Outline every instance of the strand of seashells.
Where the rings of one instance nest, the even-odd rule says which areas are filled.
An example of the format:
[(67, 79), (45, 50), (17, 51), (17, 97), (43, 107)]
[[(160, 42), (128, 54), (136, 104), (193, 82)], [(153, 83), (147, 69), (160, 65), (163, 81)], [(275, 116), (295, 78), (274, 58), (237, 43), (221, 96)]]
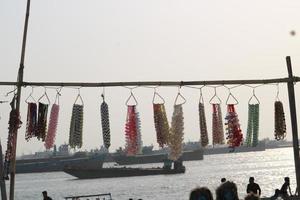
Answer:
[(243, 135), (241, 130), (240, 127), (238, 116), (235, 109), (234, 104), (228, 104), (227, 107), (227, 114), (225, 118), (226, 121), (225, 126), (226, 124), (226, 133), (227, 137), (226, 138), (229, 145), (229, 147), (237, 147), (241, 145), (243, 141)]
[(171, 126), (170, 131), (170, 137), (169, 144), (170, 150), (169, 159), (174, 161), (178, 159), (182, 154), (182, 145), (184, 133), (183, 131), (184, 129), (183, 112), (182, 105), (180, 104), (178, 105), (174, 105), (174, 110), (172, 118)]
[(39, 102), (38, 111), (38, 116), (36, 129), (35, 131), (35, 135), (38, 139), (39, 140), (45, 141), (46, 136), (47, 124), (47, 120), (48, 106), (50, 105)]
[(135, 155), (137, 152), (137, 137), (136, 112), (136, 106), (134, 105), (128, 105), (127, 108), (127, 115), (125, 127), (125, 138), (126, 142), (125, 151), (127, 155)]
[(285, 138), (286, 134), (286, 124), (284, 111), (282, 102), (280, 101), (275, 101), (274, 105), (275, 109), (275, 129), (274, 133), (276, 141), (277, 140), (283, 140)]
[(77, 148), (75, 147), (81, 148), (82, 146), (82, 141), (83, 123), (83, 105), (73, 104), (72, 114), (70, 126), (69, 139), (69, 144), (71, 148)]
[(164, 104), (153, 104), (154, 119), (155, 131), (156, 129), (157, 142), (162, 149), (165, 145), (167, 145), (169, 136), (169, 126), (168, 122), (165, 108)]
[(53, 147), (54, 145), (56, 134), (58, 121), (59, 111), (59, 105), (57, 104), (53, 104), (51, 109), (50, 116), (49, 124), (47, 134), (45, 141), (45, 145), (46, 149), (49, 149)]
[(213, 111), (212, 116), (212, 129), (213, 141), (213, 145), (218, 144), (224, 144), (224, 134), (223, 125), (222, 114), (220, 104), (212, 104)]
[(104, 97), (100, 108), (101, 114), (101, 120), (102, 130), (103, 142), (106, 149), (108, 149), (110, 146), (111, 145), (110, 140), (111, 136), (110, 135), (110, 130), (109, 113), (108, 104), (104, 101)]
[(206, 147), (207, 146), (209, 142), (208, 137), (207, 127), (205, 113), (204, 104), (200, 102), (199, 103), (198, 107), (199, 113), (199, 117), (200, 133), (200, 137), (201, 145), (202, 147)]
[(27, 114), (26, 129), (25, 138), (27, 141), (31, 138), (35, 136), (35, 132), (37, 123), (37, 104), (32, 102), (29, 102), (27, 106)]

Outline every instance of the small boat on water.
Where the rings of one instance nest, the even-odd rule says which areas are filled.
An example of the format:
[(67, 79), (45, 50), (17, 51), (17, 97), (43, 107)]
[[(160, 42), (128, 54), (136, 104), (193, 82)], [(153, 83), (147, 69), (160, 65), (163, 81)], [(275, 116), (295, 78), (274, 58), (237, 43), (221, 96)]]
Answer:
[(173, 170), (171, 167), (172, 163), (170, 165), (170, 160), (169, 162), (165, 162), (164, 167), (160, 168), (159, 167), (155, 168), (135, 168), (125, 167), (97, 168), (92, 168), (84, 166), (85, 167), (73, 166), (68, 166), (64, 168), (64, 172), (80, 179), (105, 178), (125, 177), (138, 176), (159, 175), (167, 175), (174, 174), (185, 173), (185, 168), (182, 163), (182, 161), (176, 161), (174, 162), (174, 166)]
[(112, 198), (111, 193), (104, 193), (106, 194), (100, 194), (88, 195), (72, 196), (68, 196), (63, 198), (66, 200), (80, 200), (78, 199), (83, 200), (94, 199), (98, 200), (102, 199), (100, 200), (112, 200)]
[(88, 167), (99, 166), (97, 167), (102, 167), (103, 163), (105, 159), (105, 154), (97, 154), (88, 156), (80, 157), (73, 156), (63, 157), (58, 157), (50, 158), (38, 159), (18, 160), (16, 164), (16, 173), (35, 173), (46, 172), (63, 171), (63, 168), (70, 165), (75, 166), (80, 166), (84, 165)]

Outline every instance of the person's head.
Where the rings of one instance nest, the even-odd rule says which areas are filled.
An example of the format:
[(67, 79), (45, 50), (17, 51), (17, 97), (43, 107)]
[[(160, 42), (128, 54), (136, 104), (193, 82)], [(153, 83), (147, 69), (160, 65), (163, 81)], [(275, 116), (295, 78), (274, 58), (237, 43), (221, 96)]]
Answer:
[(201, 188), (196, 188), (191, 191), (189, 200), (213, 200), (213, 197), (211, 192), (208, 188), (204, 187), (199, 187)]
[(43, 197), (47, 197), (47, 191), (43, 191), (43, 193), (42, 191)]
[(289, 183), (290, 180), (289, 177), (285, 177), (284, 180), (285, 182)]
[(216, 193), (216, 200), (239, 200), (238, 195), (237, 188), (236, 184), (230, 181), (226, 181), (226, 182), (222, 184), (217, 188)]
[(221, 178), (221, 183), (222, 183), (226, 182), (226, 178)]
[(275, 192), (275, 196), (278, 196), (280, 194), (280, 190), (278, 189), (276, 189)]
[(250, 177), (249, 179), (249, 183), (254, 183), (254, 177)]

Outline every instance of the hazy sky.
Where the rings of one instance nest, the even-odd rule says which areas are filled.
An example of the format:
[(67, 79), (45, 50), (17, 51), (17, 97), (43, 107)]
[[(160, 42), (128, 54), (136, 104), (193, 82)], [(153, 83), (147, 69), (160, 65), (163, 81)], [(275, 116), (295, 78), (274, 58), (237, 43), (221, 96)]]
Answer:
[[(24, 81), (96, 82), (119, 81), (175, 81), (233, 79), (279, 78), (287, 76), (285, 56), (291, 55), (295, 75), (300, 75), (299, 35), (291, 36), (290, 30), (299, 31), (300, 2), (296, 0), (283, 1), (257, 0), (248, 1), (230, 0), (225, 1), (181, 0), (111, 0), (107, 1), (91, 0), (32, 0), (26, 51)], [(2, 0), (0, 4), (0, 66), (2, 71), (0, 81), (15, 81), (19, 64), (26, 4), (26, 0)], [(83, 149), (96, 148), (103, 144), (102, 138), (99, 106), (100, 108), (102, 88), (82, 88), (81, 93), (84, 100), (84, 122)], [(110, 111), (112, 143), (111, 151), (125, 144), (124, 127), (126, 116), (125, 102), (131, 91), (122, 87), (116, 88), (106, 88), (105, 92)], [(141, 117), (143, 142), (147, 145), (152, 144), (156, 145), (156, 134), (154, 130), (152, 104), (153, 89), (139, 87), (133, 91), (139, 103), (138, 107)], [(273, 137), (274, 129), (274, 111), (273, 106), (276, 94), (276, 85), (266, 85), (255, 90), (261, 102), (260, 129), (259, 138)], [(184, 106), (185, 128), (185, 141), (198, 141), (200, 136), (198, 113), (199, 90), (183, 87), (181, 91), (188, 101)], [(77, 95), (77, 89), (63, 88), (60, 102), (61, 108), (56, 143), (61, 144), (68, 141), (72, 106)], [(42, 142), (33, 139), (29, 142), (25, 141), (25, 130), (27, 106), (25, 100), (32, 88), (24, 88), (22, 95), (21, 114), (23, 125), (19, 132), (17, 154), (45, 150)], [(247, 104), (252, 92), (250, 88), (242, 86), (231, 90), (239, 101), (237, 109), (244, 134), (246, 134), (247, 120)], [(171, 119), (174, 101), (177, 91), (177, 87), (159, 87), (158, 92), (165, 98), (168, 118)], [(9, 109), (9, 104), (0, 104), (1, 142), (6, 150), (6, 144)], [(213, 94), (213, 89), (206, 86), (203, 90), (205, 101), (207, 122), (211, 143), (211, 107), (208, 102)], [(288, 138), (291, 139), (290, 121), (286, 85), (280, 83), (280, 98), (284, 103), (288, 128)], [(229, 91), (225, 87), (219, 87), (218, 94), (223, 101), (222, 107), (224, 117), (226, 113), (225, 101)], [(0, 100), (10, 100), (12, 96), (4, 97), (12, 88), (2, 86), (0, 90)], [(33, 96), (37, 99), (43, 94), (45, 88), (34, 88)], [(53, 103), (55, 96), (55, 90), (47, 88), (47, 92)], [(296, 93), (300, 89), (296, 84)], [(296, 103), (299, 109), (299, 98)]]

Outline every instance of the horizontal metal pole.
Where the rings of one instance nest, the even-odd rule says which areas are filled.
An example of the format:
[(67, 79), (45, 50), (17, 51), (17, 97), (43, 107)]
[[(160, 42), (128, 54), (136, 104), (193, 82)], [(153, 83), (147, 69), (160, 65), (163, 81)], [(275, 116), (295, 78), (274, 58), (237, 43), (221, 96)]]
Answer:
[[(300, 77), (295, 77), (291, 78), (287, 78), (265, 79), (261, 79), (239, 80), (222, 80), (200, 81), (148, 81), (126, 82), (101, 82), (97, 83), (87, 82), (22, 82), (21, 85), (24, 86), (46, 86), (69, 87), (106, 87), (129, 86), (174, 86), (197, 85), (227, 85), (250, 84), (262, 84), (279, 83), (296, 82), (300, 82)], [(17, 85), (17, 82), (0, 82), (0, 85)]]

